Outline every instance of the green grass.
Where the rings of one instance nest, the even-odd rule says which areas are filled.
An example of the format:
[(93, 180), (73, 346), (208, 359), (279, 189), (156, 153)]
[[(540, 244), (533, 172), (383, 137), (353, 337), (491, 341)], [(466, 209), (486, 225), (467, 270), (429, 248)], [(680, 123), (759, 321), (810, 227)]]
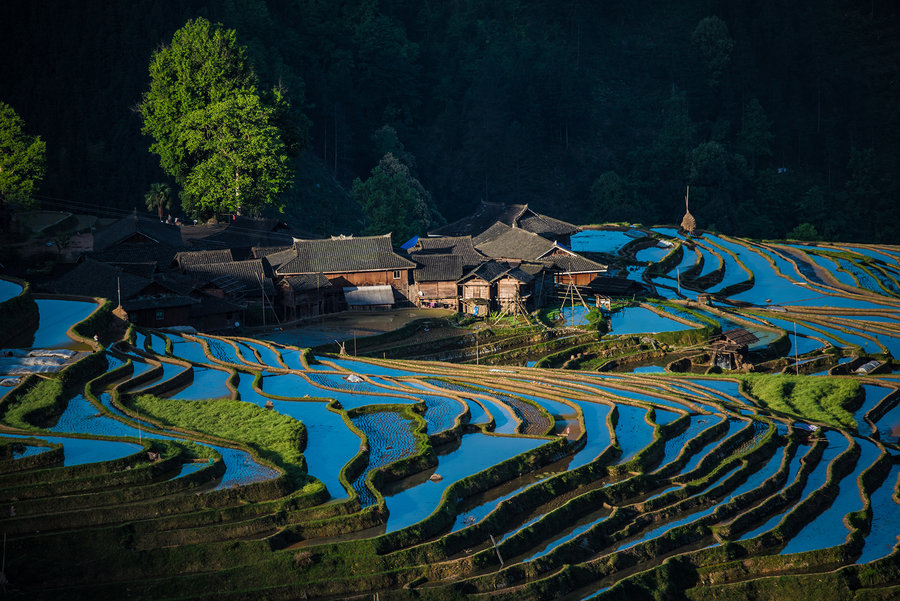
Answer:
[(55, 379), (41, 379), (22, 395), (9, 403), (3, 415), (3, 422), (11, 426), (26, 429), (31, 429), (45, 425), (50, 416), (58, 413), (60, 400), (64, 392), (62, 383)]
[(852, 380), (819, 377), (815, 378), (782, 374), (773, 375), (763, 374), (750, 374), (743, 377), (749, 393), (760, 402), (763, 407), (841, 428), (855, 428), (856, 423), (849, 408), (856, 406), (864, 393), (858, 381)]
[(234, 400), (183, 401), (164, 399), (150, 395), (143, 395), (131, 400), (131, 406), (167, 425), (229, 440), (246, 445), (284, 470), (294, 479), (304, 480), (305, 464), (302, 454), (302, 449), (305, 439), (305, 426), (298, 420), (252, 404)]

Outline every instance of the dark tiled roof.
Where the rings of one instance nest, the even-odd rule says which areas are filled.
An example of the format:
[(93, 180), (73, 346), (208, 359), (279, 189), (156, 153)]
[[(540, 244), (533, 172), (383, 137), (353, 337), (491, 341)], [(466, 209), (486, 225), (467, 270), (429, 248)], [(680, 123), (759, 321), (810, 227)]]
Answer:
[(277, 270), (279, 267), (288, 262), (297, 256), (297, 254), (293, 247), (287, 247), (289, 248), (268, 254), (261, 258), (267, 262), (273, 270)]
[(518, 219), (517, 226), (533, 233), (546, 237), (555, 238), (561, 236), (569, 236), (578, 232), (580, 228), (566, 222), (550, 217), (533, 212), (529, 209)]
[(414, 280), (418, 282), (449, 281), (455, 282), (461, 278), (463, 273), (463, 266), (462, 257), (458, 255), (448, 254), (417, 254), (413, 256), (419, 265), (413, 272)]
[(389, 236), (373, 236), (371, 237), (344, 237), (321, 240), (297, 240), (294, 245), (296, 256), (279, 267), (276, 273), (283, 275), (309, 273), (333, 273), (406, 269), (415, 268), (416, 264), (396, 254), (393, 249)]
[(759, 341), (759, 339), (756, 335), (744, 328), (736, 328), (728, 330), (722, 332), (722, 336), (728, 341), (740, 346), (753, 344)]
[(497, 221), (476, 236), (471, 237), (476, 248), (481, 244), (487, 242), (492, 241), (504, 234), (512, 228), (504, 223)]
[(491, 283), (507, 274), (511, 269), (508, 264), (490, 260), (483, 263), (459, 279), (457, 283), (463, 283), (477, 277)]
[(514, 226), (535, 233), (555, 237), (569, 235), (580, 230), (572, 224), (536, 213), (526, 205), (494, 203), (482, 202), (476, 211), (471, 215), (433, 230), (430, 234), (446, 236), (461, 236), (470, 235), (475, 236), (483, 232), (496, 222), (500, 222), (508, 226)]
[(294, 276), (288, 276), (283, 279), (293, 290), (298, 292), (326, 288), (333, 286), (328, 278), (321, 274), (305, 274)]
[(574, 255), (550, 255), (540, 260), (550, 269), (567, 273), (598, 273), (607, 271), (607, 266), (601, 264), (576, 254)]
[(508, 271), (505, 275), (505, 277), (509, 277), (526, 284), (531, 282), (534, 280), (535, 276), (523, 270), (518, 267), (514, 267)]
[(251, 248), (251, 257), (256, 259), (266, 257), (274, 253), (280, 253), (280, 252), (293, 249), (291, 245), (286, 245), (282, 246), (275, 246), (255, 247)]
[(176, 253), (175, 260), (178, 264), (180, 269), (184, 269), (188, 266), (199, 264), (207, 264), (229, 262), (235, 260), (230, 249), (216, 249), (212, 250), (188, 251), (183, 251)]
[(98, 261), (109, 263), (144, 263), (155, 262), (164, 269), (168, 268), (174, 261), (175, 256), (179, 249), (165, 245), (158, 245), (140, 245), (142, 246), (121, 245), (97, 252), (92, 252), (88, 256)]
[(122, 299), (126, 299), (137, 294), (153, 282), (149, 279), (128, 273), (110, 265), (90, 259), (86, 259), (71, 271), (50, 285), (51, 289), (60, 294), (67, 294), (104, 297), (116, 303), (120, 285)]
[[(274, 288), (271, 271), (263, 260), (258, 260), (236, 261), (211, 264), (198, 264), (190, 266), (186, 269), (187, 273), (211, 278), (211, 282), (221, 280), (230, 294), (251, 296), (260, 292), (260, 282), (262, 282), (266, 293), (270, 295), (274, 294)], [(234, 281), (235, 286), (228, 286), (228, 280)]]
[(480, 242), (476, 241), (476, 248), (485, 255), (496, 258), (509, 259), (535, 260), (543, 256), (554, 248), (554, 243), (536, 234), (519, 229), (506, 227), (504, 231), (493, 227), (488, 231), (493, 231), (499, 234), (491, 239)]
[(98, 250), (105, 250), (127, 239), (135, 234), (140, 234), (159, 244), (165, 245), (175, 248), (182, 246), (182, 241), (180, 227), (160, 222), (156, 219), (144, 218), (134, 214), (125, 217), (113, 223), (107, 227), (95, 233), (93, 237), (93, 249)]
[(451, 254), (460, 256), (464, 268), (475, 267), (487, 258), (475, 249), (471, 236), (462, 236), (460, 237), (419, 238), (418, 242), (409, 251), (412, 258), (418, 262), (418, 257), (431, 254), (444, 255)]
[(274, 231), (285, 224), (273, 219), (256, 219), (245, 217), (239, 217), (229, 223), (228, 227), (224, 230), (202, 239), (197, 240), (195, 244), (209, 248), (215, 247), (236, 248), (247, 248), (273, 246), (288, 246), (292, 244), (294, 238), (289, 233)]

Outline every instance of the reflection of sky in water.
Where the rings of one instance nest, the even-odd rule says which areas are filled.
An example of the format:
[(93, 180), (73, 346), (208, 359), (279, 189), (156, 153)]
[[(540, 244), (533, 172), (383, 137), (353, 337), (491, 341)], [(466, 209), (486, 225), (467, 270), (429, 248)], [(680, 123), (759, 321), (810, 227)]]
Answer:
[(437, 482), (426, 480), (410, 488), (385, 496), (389, 515), (386, 528), (387, 532), (395, 531), (421, 521), (435, 510), (445, 490), (452, 484), (459, 480), (547, 442), (546, 439), (534, 438), (493, 436), (479, 433), (463, 435), (458, 447), (452, 449), (446, 454), (438, 454), (438, 465), (435, 472), (443, 479)]
[(232, 392), (227, 388), (226, 381), (230, 377), (230, 373), (223, 370), (193, 366), (193, 381), (184, 389), (175, 393), (164, 395), (183, 400), (195, 400), (230, 397)]
[(34, 348), (55, 348), (72, 347), (80, 345), (68, 337), (67, 332), (71, 326), (85, 319), (97, 308), (97, 304), (92, 302), (51, 299), (36, 299), (39, 311), (39, 324), (31, 342), (27, 346)]
[(622, 247), (629, 242), (636, 238), (628, 235), (624, 231), (606, 230), (585, 230), (571, 236), (571, 249), (576, 252), (598, 252), (614, 254)]
[(881, 452), (876, 445), (866, 440), (857, 438), (856, 442), (861, 446), (861, 452), (854, 470), (839, 481), (837, 495), (832, 504), (819, 515), (805, 524), (801, 530), (792, 537), (780, 554), (794, 553), (830, 547), (842, 544), (850, 532), (842, 519), (849, 512), (863, 510), (864, 502), (857, 481), (860, 473), (871, 465)]
[[(690, 329), (690, 326), (681, 323), (656, 314), (652, 311), (643, 307), (630, 307), (623, 310), (617, 311), (611, 315), (610, 320), (611, 329), (609, 333), (614, 334), (654, 333), (665, 331), (673, 331)], [(585, 317), (586, 311), (584, 306), (576, 305), (574, 314), (576, 325), (587, 323)], [(572, 323), (572, 307), (565, 307), (562, 312), (567, 324)]]
[(629, 461), (641, 450), (652, 442), (654, 429), (645, 419), (648, 409), (624, 404), (617, 404), (618, 418), (615, 428), (616, 437), (622, 453), (616, 464), (620, 464)]
[(665, 257), (673, 249), (669, 248), (662, 248), (655, 246), (639, 250), (635, 255), (636, 261), (656, 262)]
[[(115, 441), (98, 440), (51, 436), (40, 436), (28, 434), (48, 443), (57, 443), (63, 445), (64, 457), (63, 466), (67, 467), (72, 466), (118, 459), (132, 455), (140, 451), (142, 447), (137, 444)], [(0, 433), (4, 437), (12, 437), (11, 435)], [(15, 438), (21, 438), (20, 434)]]
[(0, 303), (4, 302), (9, 299), (18, 295), (22, 292), (23, 288), (21, 285), (15, 282), (0, 278)]
[[(802, 460), (812, 448), (808, 446), (800, 445), (797, 450), (789, 465), (787, 478), (786, 478), (781, 490), (793, 484), (802, 464)], [(776, 513), (760, 525), (740, 536), (739, 540), (748, 540), (772, 529), (783, 519), (784, 513)]]
[(900, 505), (892, 498), (900, 473), (900, 464), (894, 464), (885, 481), (871, 495), (871, 505), (873, 516), (870, 531), (866, 537), (862, 553), (856, 563), (863, 564), (887, 556), (898, 542), (898, 534), (897, 525), (900, 521)]

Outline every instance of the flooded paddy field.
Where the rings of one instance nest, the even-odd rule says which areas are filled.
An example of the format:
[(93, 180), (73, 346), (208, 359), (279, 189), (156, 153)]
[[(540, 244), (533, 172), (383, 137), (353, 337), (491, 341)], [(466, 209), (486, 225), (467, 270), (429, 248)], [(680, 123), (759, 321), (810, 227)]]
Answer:
[[(410, 311), (278, 332), (257, 338), (136, 330), (131, 347), (121, 342), (100, 362), (83, 349), (78, 380), (57, 390), (53, 373), (31, 379), (24, 388), (12, 387), (0, 406), (3, 439), (20, 442), (0, 456), (0, 504), (9, 536), (6, 574), (25, 598), (48, 598), (73, 585), (73, 598), (188, 598), (218, 594), (225, 573), (230, 590), (272, 598), (389, 597), (406, 587), (421, 598), (625, 598), (626, 591), (645, 590), (647, 578), (665, 583), (679, 600), (701, 594), (707, 572), (724, 584), (752, 579), (762, 588), (778, 578), (874, 570), (888, 583), (899, 583), (897, 486), (900, 431), (899, 377), (891, 376), (894, 349), (900, 349), (900, 301), (885, 280), (900, 252), (852, 246), (837, 261), (815, 246), (785, 248), (706, 234), (699, 241), (706, 275), (723, 266), (725, 278), (703, 292), (712, 293), (712, 307), (695, 304), (699, 289), (678, 294), (674, 269), (688, 270), (698, 259), (693, 250), (651, 281), (670, 284), (672, 306), (633, 305), (613, 314), (604, 343), (634, 336), (646, 356), (617, 373), (527, 367), (519, 364), (433, 363), (352, 356), (353, 336), (387, 332), (422, 316)], [(782, 354), (760, 363), (781, 398), (757, 398), (746, 373), (693, 365), (687, 374), (671, 371), (662, 346), (678, 348), (687, 359), (710, 351), (704, 341), (679, 341), (701, 327), (693, 310), (724, 329), (744, 328), (757, 335), (754, 351)], [(76, 348), (68, 328), (88, 316), (96, 304), (40, 298), (41, 323), (25, 347)], [(595, 248), (612, 255), (641, 233), (610, 230), (594, 235)], [(845, 383), (848, 399), (830, 414), (817, 404), (834, 383)], [(305, 348), (347, 339), (345, 356)], [(809, 398), (791, 393), (808, 381), (822, 382)], [(674, 579), (663, 557), (683, 567), (686, 578)], [(647, 249), (637, 259), (658, 262), (664, 249)], [(883, 364), (878, 373), (855, 371), (871, 360)], [(813, 267), (850, 276), (811, 277)], [(37, 562), (49, 548), (59, 555), (53, 562)], [(105, 554), (102, 569), (85, 549)], [(564, 321), (585, 319), (579, 306)]]

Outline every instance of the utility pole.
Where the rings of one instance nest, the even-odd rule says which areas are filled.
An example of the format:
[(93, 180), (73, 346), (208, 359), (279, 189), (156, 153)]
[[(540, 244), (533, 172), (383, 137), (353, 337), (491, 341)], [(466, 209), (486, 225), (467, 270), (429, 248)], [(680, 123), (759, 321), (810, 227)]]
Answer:
[(795, 369), (796, 375), (799, 375), (799, 361), (798, 357), (797, 338), (797, 325), (794, 321), (794, 331), (795, 337), (794, 341), (795, 361)]

